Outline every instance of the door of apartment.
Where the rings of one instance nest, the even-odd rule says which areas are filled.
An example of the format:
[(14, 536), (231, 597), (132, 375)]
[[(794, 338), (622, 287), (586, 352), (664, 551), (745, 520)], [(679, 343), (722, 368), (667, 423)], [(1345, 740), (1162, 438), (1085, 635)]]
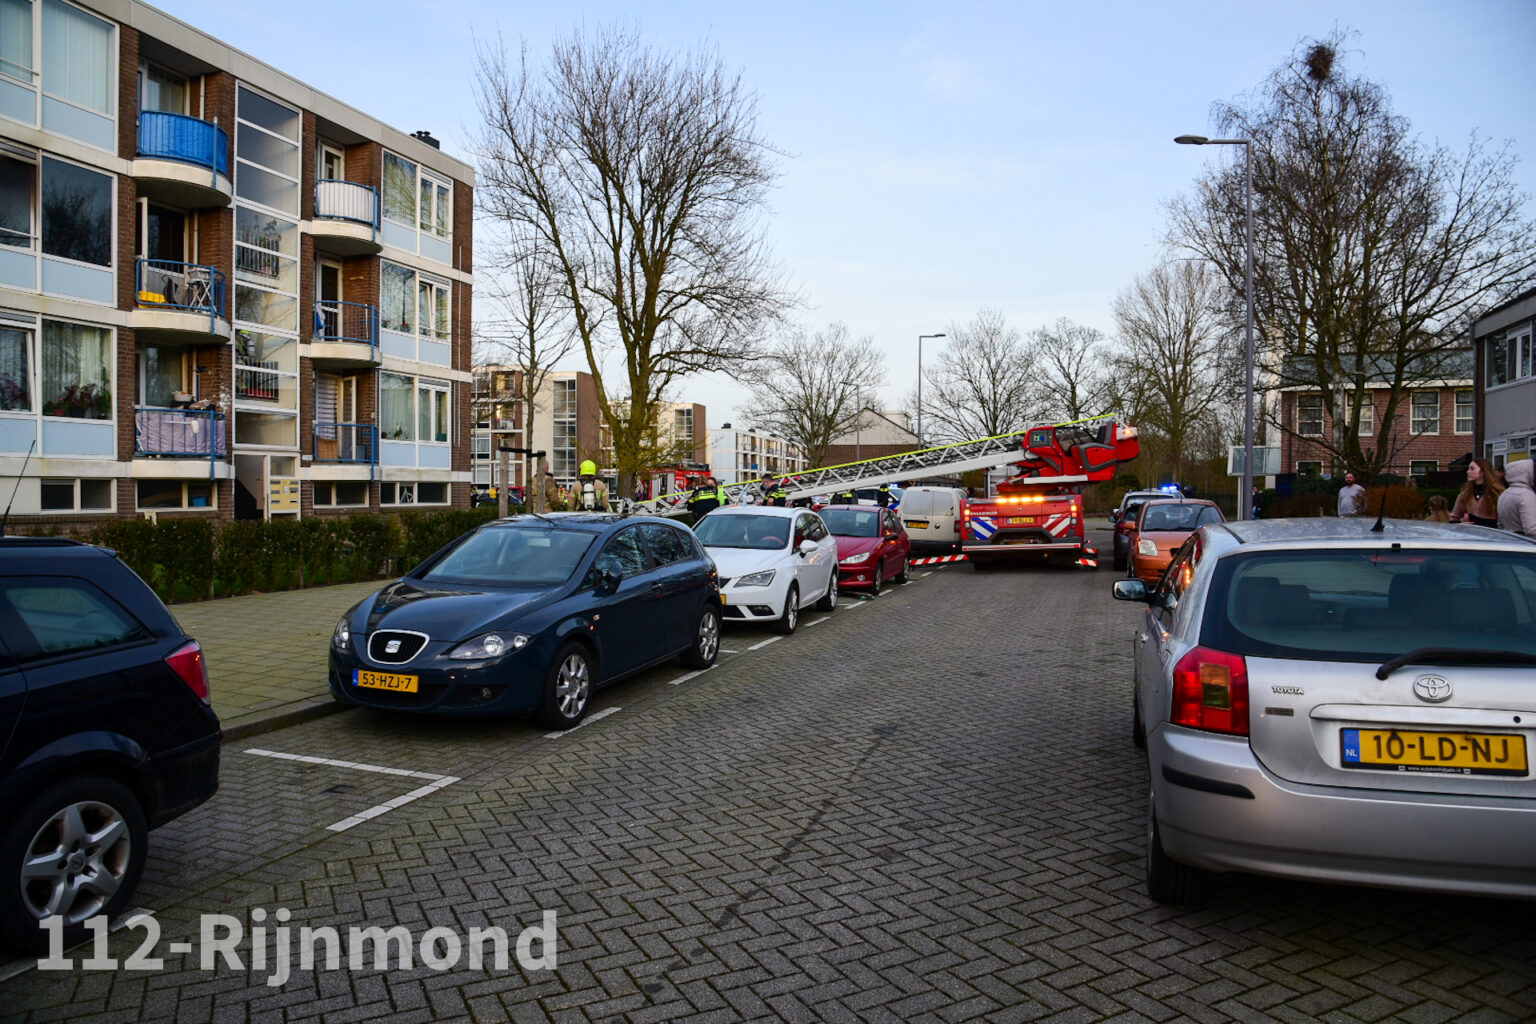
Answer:
[(320, 178), (331, 180), (345, 180), (345, 163), (343, 151), (328, 144), (321, 144), (320, 151)]
[(344, 338), (341, 298), (341, 266), (335, 262), (319, 261), (317, 265), (316, 295), (317, 299), (317, 325), (320, 335), (317, 341), (336, 341)]
[(320, 461), (354, 461), (366, 453), (365, 445), (360, 445), (358, 439), (358, 390), (356, 377), (321, 373), (316, 377), (315, 436), (315, 460)]

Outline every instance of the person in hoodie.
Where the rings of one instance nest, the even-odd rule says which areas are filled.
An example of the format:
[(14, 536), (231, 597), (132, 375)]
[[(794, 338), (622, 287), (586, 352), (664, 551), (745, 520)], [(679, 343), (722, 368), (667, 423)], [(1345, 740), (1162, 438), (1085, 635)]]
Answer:
[(1498, 527), (1536, 539), (1536, 490), (1533, 486), (1533, 476), (1536, 476), (1535, 464), (1530, 458), (1508, 463), (1504, 467), (1507, 487), (1497, 500)]

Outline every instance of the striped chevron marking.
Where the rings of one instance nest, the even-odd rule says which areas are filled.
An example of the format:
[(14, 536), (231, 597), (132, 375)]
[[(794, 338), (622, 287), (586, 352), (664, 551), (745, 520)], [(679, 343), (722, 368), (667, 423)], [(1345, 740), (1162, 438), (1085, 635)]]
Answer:
[(989, 540), (996, 531), (997, 527), (995, 516), (977, 516), (970, 517), (969, 522), (973, 537), (980, 540)]
[(1072, 519), (1070, 514), (1058, 514), (1045, 517), (1044, 527), (1053, 536), (1059, 538), (1065, 535), (1071, 524)]
[(965, 554), (954, 554), (956, 555), (938, 556), (910, 559), (908, 563), (911, 566), (942, 564), (964, 561), (968, 560)]

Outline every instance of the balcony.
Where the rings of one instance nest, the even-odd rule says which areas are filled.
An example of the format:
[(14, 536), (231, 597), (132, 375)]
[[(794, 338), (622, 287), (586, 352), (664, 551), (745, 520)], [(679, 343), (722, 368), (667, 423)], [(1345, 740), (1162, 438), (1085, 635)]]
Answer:
[(223, 315), (225, 299), (225, 274), (211, 266), (140, 258), (135, 263), (135, 306), (130, 322), (142, 339), (164, 344), (204, 344), (228, 339), (229, 326)]
[(207, 410), (135, 406), (135, 458), (207, 460), (210, 479), (216, 477), (219, 460), (228, 454), (226, 418), (217, 408)]
[(313, 463), (331, 468), (322, 475), (329, 478), (345, 476), (349, 478), (358, 470), (366, 470), (366, 475), (358, 474), (359, 478), (373, 479), (379, 460), (378, 429), (376, 425), (368, 424), (315, 421), (313, 431)]
[(186, 209), (216, 208), (229, 205), (233, 196), (229, 175), (229, 141), (227, 133), (215, 124), (179, 114), (154, 111), (139, 111), (137, 156), (133, 163), (133, 175), (137, 181), (139, 194), (155, 201)]
[(375, 255), (383, 249), (379, 236), (380, 214), (379, 191), (374, 187), (337, 179), (320, 179), (315, 185), (314, 219), (309, 229), (318, 250), (342, 256)]
[(377, 307), (360, 303), (321, 301), (314, 304), (314, 328), (308, 354), (318, 368), (342, 369), (375, 367), (381, 364), (379, 341), (379, 313)]

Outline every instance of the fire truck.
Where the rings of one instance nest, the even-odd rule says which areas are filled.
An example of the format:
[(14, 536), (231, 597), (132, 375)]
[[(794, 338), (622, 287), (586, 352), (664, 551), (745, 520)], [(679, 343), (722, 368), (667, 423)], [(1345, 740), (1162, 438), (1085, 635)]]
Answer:
[(1119, 464), (1134, 459), (1139, 453), (1136, 428), (1118, 424), (1112, 418), (1029, 428), (1021, 437), (1022, 458), (1013, 463), (1016, 473), (996, 484), (996, 494), (985, 498), (968, 498), (961, 504), (961, 549), (977, 571), (988, 569), (1006, 559), (1065, 560), (1094, 569), (1098, 568), (1098, 551), (1088, 544), (1084, 527), (1081, 491), (1084, 484), (1110, 480)]

